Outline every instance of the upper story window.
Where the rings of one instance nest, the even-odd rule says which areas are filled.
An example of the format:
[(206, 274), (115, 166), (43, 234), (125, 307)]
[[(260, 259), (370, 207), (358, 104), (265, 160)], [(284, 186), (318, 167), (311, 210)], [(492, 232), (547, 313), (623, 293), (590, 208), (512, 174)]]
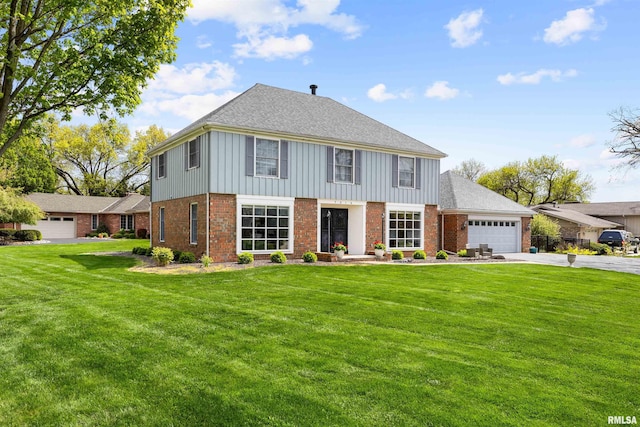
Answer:
[(399, 175), (399, 186), (402, 187), (414, 188), (415, 168), (415, 158), (399, 156), (399, 163), (398, 167)]
[(185, 148), (185, 157), (186, 169), (196, 168), (200, 166), (200, 140), (201, 139), (197, 138), (193, 140), (186, 143)]
[(278, 177), (279, 155), (279, 141), (266, 139), (256, 138), (255, 143), (255, 168), (256, 176), (271, 177)]
[(337, 148), (335, 150), (335, 167), (334, 176), (335, 182), (351, 183), (353, 182), (354, 150), (341, 149)]
[(157, 168), (158, 166), (157, 177), (160, 178), (164, 178), (166, 175), (166, 152), (159, 155), (158, 154), (157, 161)]

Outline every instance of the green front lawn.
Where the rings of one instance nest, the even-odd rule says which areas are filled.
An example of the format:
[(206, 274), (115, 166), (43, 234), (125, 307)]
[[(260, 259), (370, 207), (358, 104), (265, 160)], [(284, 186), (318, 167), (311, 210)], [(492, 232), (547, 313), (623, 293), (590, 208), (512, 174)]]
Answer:
[(327, 425), (606, 425), (608, 415), (640, 416), (640, 281), (639, 276), (592, 270), (517, 264), (412, 266), (408, 265), (335, 266), (289, 265), (180, 276), (128, 272), (135, 259), (88, 254), (97, 251), (127, 250), (141, 242), (118, 241), (76, 245), (0, 247), (0, 425), (276, 425), (280, 426)]

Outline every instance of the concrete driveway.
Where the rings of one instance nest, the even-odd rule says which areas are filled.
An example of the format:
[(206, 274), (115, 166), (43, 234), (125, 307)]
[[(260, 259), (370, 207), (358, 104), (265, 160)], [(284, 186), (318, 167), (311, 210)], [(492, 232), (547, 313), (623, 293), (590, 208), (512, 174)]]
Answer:
[[(583, 267), (621, 272), (625, 272), (640, 275), (640, 257), (600, 256), (596, 256), (578, 255), (573, 267)], [(538, 253), (534, 254), (528, 253), (509, 253), (507, 254), (502, 254), (506, 259), (517, 260), (542, 264), (562, 266), (568, 267), (567, 255), (563, 254)]]

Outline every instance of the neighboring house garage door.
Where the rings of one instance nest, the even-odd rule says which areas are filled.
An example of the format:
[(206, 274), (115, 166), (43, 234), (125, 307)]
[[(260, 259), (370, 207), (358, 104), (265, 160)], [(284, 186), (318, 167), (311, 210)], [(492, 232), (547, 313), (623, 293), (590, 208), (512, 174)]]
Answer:
[(38, 229), (42, 234), (44, 239), (69, 238), (76, 238), (76, 228), (75, 217), (50, 216), (52, 217), (39, 221), (35, 226), (23, 224), (21, 229)]
[(520, 252), (519, 247), (520, 237), (519, 239), (520, 222), (516, 221), (494, 220), (469, 220), (468, 235), (469, 246), (477, 248), (479, 244), (488, 244), (492, 248), (494, 253), (503, 253)]

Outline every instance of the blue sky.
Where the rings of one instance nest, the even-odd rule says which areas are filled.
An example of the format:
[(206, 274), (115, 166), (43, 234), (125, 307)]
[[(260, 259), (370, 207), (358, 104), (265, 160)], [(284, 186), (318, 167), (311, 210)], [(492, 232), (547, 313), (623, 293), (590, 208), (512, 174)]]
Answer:
[(511, 161), (556, 154), (566, 165), (593, 176), (597, 188), (592, 197), (593, 202), (640, 200), (640, 170), (611, 169), (620, 162), (607, 152), (606, 142), (615, 138), (609, 113), (623, 106), (640, 108), (640, 38), (636, 35), (640, 4), (639, 0), (540, 0), (533, 2), (506, 0), (479, 1), (293, 0), (194, 0), (187, 19), (178, 28), (179, 43), (177, 62), (164, 66), (143, 94), (143, 103), (127, 122), (134, 131), (156, 123), (173, 133), (257, 83), (261, 83), (308, 93), (310, 84), (318, 84), (318, 95), (330, 97), (449, 154), (440, 166), (443, 172), (472, 157), (495, 169)]

